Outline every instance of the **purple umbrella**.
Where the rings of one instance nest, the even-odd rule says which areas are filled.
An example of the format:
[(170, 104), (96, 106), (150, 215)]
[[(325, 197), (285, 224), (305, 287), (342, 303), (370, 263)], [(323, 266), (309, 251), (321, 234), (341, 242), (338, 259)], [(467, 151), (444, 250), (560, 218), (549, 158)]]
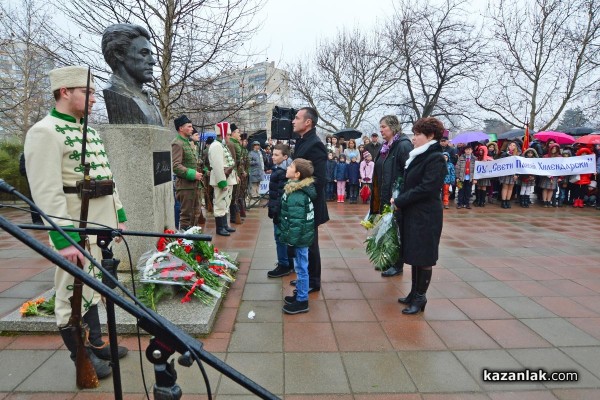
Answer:
[(479, 131), (470, 131), (461, 133), (455, 137), (450, 140), (453, 144), (461, 143), (465, 144), (473, 142), (484, 142), (489, 141), (489, 137), (486, 133)]

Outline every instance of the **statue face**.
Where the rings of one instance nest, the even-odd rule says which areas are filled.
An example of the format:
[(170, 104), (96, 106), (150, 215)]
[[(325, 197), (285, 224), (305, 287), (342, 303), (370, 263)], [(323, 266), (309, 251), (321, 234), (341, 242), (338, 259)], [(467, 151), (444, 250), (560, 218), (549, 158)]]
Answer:
[(125, 55), (123, 62), (127, 72), (136, 82), (143, 83), (151, 82), (153, 78), (153, 66), (156, 64), (152, 52), (150, 43), (144, 36), (139, 36), (132, 41)]

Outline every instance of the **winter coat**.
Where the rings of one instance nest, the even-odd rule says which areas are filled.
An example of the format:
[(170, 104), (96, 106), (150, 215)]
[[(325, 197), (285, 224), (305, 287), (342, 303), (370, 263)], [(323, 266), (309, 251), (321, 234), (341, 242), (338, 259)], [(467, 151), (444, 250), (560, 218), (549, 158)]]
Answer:
[(369, 152), (371, 155), (373, 160), (375, 160), (382, 146), (382, 144), (380, 143), (375, 143), (371, 142), (366, 145), (365, 146), (365, 150)]
[(309, 160), (313, 163), (314, 171), (313, 176), (315, 179), (315, 187), (317, 196), (314, 202), (315, 212), (315, 224), (318, 226), (329, 221), (329, 217), (327, 208), (325, 192), (326, 184), (326, 170), (327, 152), (325, 146), (321, 140), (317, 135), (314, 127), (302, 137), (297, 139), (294, 151), (294, 158), (301, 158)]
[(371, 183), (372, 181), (373, 174), (374, 168), (374, 162), (372, 161), (368, 162), (368, 164), (366, 160), (363, 160), (360, 164), (360, 175), (363, 182), (367, 183)]
[(454, 185), (456, 181), (455, 171), (455, 167), (449, 160), (446, 164), (447, 168), (447, 173), (444, 179), (444, 184), (450, 184)]
[(434, 266), (438, 259), (438, 250), (443, 224), (443, 211), (440, 193), (447, 171), (446, 162), (441, 153), (442, 149), (438, 142), (428, 148), (426, 152), (415, 157), (405, 171), (402, 191), (394, 201), (399, 210), (399, 223), (402, 245), (402, 258), (405, 263), (414, 266)]
[(281, 199), (281, 203), (280, 222), (278, 228), (279, 241), (290, 246), (299, 247), (308, 247), (313, 243), (315, 231), (315, 217), (313, 201), (316, 199), (317, 195), (314, 185), (314, 179), (311, 177), (298, 181), (289, 181), (284, 188), (284, 193)]
[(405, 164), (410, 152), (413, 148), (412, 142), (405, 134), (401, 134), (398, 141), (393, 142), (387, 157), (383, 157), (380, 152), (375, 160), (373, 179), (373, 195), (371, 196), (370, 209), (371, 214), (380, 214), (385, 204), (389, 204), (389, 199), (391, 199), (394, 187), (399, 177), (403, 176)]
[(442, 146), (442, 148), (443, 152), (447, 152), (449, 156), (449, 161), (455, 166), (458, 160), (458, 152), (456, 148), (451, 146)]
[(255, 151), (253, 150), (249, 152), (250, 174), (249, 178), (251, 183), (256, 183), (262, 181), (263, 176), (264, 172), (264, 163), (261, 151)]
[(274, 224), (278, 224), (279, 220), (281, 203), (281, 199), (284, 192), (284, 187), (287, 182), (286, 173), (286, 168), (284, 168), (282, 163), (281, 165), (273, 167), (269, 183), (269, 200), (267, 205), (268, 207), (268, 217), (272, 219)]
[(328, 159), (326, 163), (326, 181), (329, 182), (333, 182), (335, 178), (335, 170), (337, 163), (335, 160), (330, 160)]
[[(466, 163), (467, 159), (465, 154), (460, 156), (456, 165), (455, 172), (456, 178), (460, 181), (464, 181), (466, 173)], [(475, 170), (476, 159), (472, 154), (470, 160), (470, 180), (473, 181), (474, 174)]]
[[(581, 185), (586, 186), (590, 184), (592, 174), (580, 174), (580, 179), (577, 181), (573, 183), (576, 185)], [(589, 155), (594, 153), (589, 149), (587, 148), (581, 148), (576, 152), (576, 156)]]
[(335, 171), (334, 178), (337, 181), (344, 181), (348, 180), (348, 166), (345, 162), (339, 161), (336, 165)]
[(349, 162), (351, 163), (347, 165), (347, 172), (349, 184), (357, 185), (359, 184), (360, 174), (360, 165), (356, 162)]

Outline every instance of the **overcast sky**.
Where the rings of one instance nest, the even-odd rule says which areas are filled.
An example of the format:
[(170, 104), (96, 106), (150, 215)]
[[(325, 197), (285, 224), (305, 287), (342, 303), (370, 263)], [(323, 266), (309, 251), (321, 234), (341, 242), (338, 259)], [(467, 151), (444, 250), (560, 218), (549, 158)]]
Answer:
[(323, 38), (333, 37), (338, 29), (358, 27), (371, 28), (378, 20), (384, 20), (385, 14), (391, 11), (392, 0), (304, 0), (300, 1), (266, 0), (265, 6), (259, 15), (259, 19), (264, 21), (262, 28), (251, 43), (252, 47), (256, 50), (262, 49), (263, 61), (267, 56), (269, 61), (274, 61), (278, 64), (290, 63), (306, 54), (313, 52), (317, 41)]

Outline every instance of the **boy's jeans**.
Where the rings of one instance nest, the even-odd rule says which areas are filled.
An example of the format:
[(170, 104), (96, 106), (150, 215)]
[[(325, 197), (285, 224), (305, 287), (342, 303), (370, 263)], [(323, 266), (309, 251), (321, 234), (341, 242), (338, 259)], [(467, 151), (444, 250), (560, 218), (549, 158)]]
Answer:
[(308, 299), (309, 280), (308, 271), (308, 247), (294, 247), (295, 249), (294, 268), (297, 276), (296, 289), (297, 290), (296, 297), (296, 301), (307, 301)]
[(275, 243), (276, 243), (277, 262), (279, 267), (283, 267), (285, 268), (289, 267), (289, 262), (287, 249), (288, 245), (279, 241), (276, 233), (277, 229), (275, 224), (273, 224), (274, 230)]

